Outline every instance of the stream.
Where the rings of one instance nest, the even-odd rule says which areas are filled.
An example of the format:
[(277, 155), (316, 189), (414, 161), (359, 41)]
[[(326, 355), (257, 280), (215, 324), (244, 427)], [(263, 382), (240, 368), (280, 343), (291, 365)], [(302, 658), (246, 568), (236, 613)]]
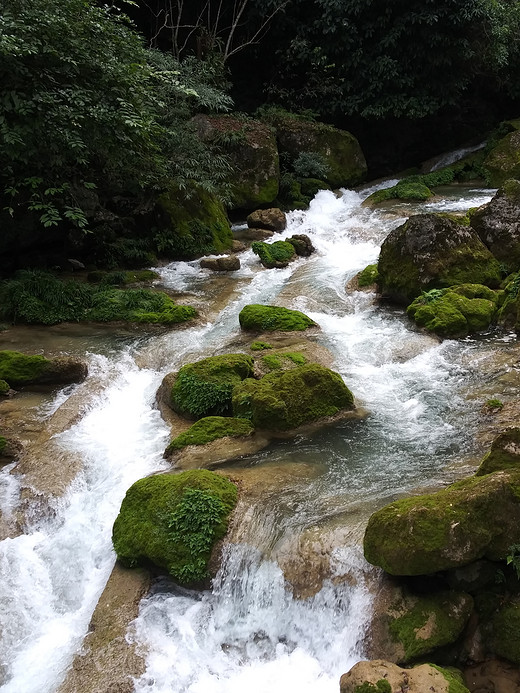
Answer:
[[(248, 523), (225, 547), (222, 564), (211, 592), (193, 593), (162, 579), (142, 602), (139, 616), (127, 636), (147, 651), (146, 671), (135, 683), (136, 693), (281, 693), (291, 689), (304, 693), (337, 693), (340, 675), (363, 657), (363, 640), (370, 613), (375, 573), (364, 561), (360, 546), (367, 518), (375, 509), (407, 493), (432, 489), (471, 472), (482, 450), (475, 438), (479, 423), (479, 407), (467, 395), (480, 381), (476, 360), (482, 348), (508, 339), (499, 333), (440, 343), (414, 329), (402, 310), (376, 305), (374, 293), (346, 290), (347, 283), (366, 265), (376, 262), (382, 240), (410, 214), (426, 211), (461, 211), (488, 202), (494, 191), (447, 187), (440, 202), (389, 205), (375, 211), (360, 204), (376, 187), (337, 196), (328, 191), (319, 192), (307, 212), (291, 212), (287, 229), (278, 238), (306, 232), (318, 251), (282, 270), (263, 270), (250, 250), (240, 254), (242, 268), (224, 279), (199, 268), (198, 261), (173, 263), (159, 270), (162, 284), (207, 307), (207, 319), (192, 327), (152, 336), (123, 337), (106, 333), (86, 341), (57, 341), (67, 353), (79, 353), (90, 362), (89, 380), (97, 381), (80, 420), (55, 437), (55, 446), (81, 459), (81, 469), (62, 497), (50, 499), (51, 513), (26, 519), (24, 533), (0, 542), (0, 686), (1, 693), (52, 693), (59, 687), (87, 631), (90, 618), (114, 564), (110, 532), (126, 490), (138, 478), (169, 468), (162, 456), (170, 431), (152, 404), (163, 376), (189, 361), (229, 350), (239, 331), (238, 312), (248, 303), (274, 303), (305, 312), (322, 327), (317, 340), (334, 356), (334, 366), (369, 414), (365, 420), (347, 421), (292, 441), (279, 442), (232, 465), (262, 475), (279, 474), (283, 485), (258, 497), (258, 502), (244, 511)], [(296, 600), (280, 566), (302, 556), (321, 535), (341, 536), (341, 542), (330, 550), (330, 570), (319, 592)], [(0, 471), (0, 504), (5, 517), (17, 512), (21, 482), (13, 463)], [(75, 392), (72, 387), (36, 408), (40, 419), (50, 417)]]

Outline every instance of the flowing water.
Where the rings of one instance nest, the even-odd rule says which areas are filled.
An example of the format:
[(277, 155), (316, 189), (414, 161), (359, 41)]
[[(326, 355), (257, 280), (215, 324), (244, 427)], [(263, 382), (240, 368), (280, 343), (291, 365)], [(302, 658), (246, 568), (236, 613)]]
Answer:
[[(209, 306), (207, 324), (128, 342), (128, 337), (89, 355), (92, 377), (104, 373), (104, 384), (79, 422), (56, 437), (58, 445), (82, 458), (82, 470), (63, 497), (51, 500), (51, 515), (27, 522), (24, 534), (0, 542), (0, 620), (2, 693), (49, 693), (57, 689), (84, 637), (93, 611), (114, 563), (109, 534), (125, 491), (137, 479), (166, 467), (162, 455), (169, 433), (152, 402), (163, 375), (190, 360), (225, 350), (238, 333), (238, 311), (248, 303), (276, 303), (305, 311), (323, 328), (318, 340), (334, 354), (334, 366), (370, 414), (364, 421), (346, 422), (290, 442), (279, 443), (236, 464), (264, 475), (285, 470), (287, 484), (262, 495), (244, 512), (247, 519), (238, 539), (227, 546), (211, 592), (191, 593), (162, 580), (144, 601), (130, 637), (148, 650), (146, 673), (135, 683), (138, 693), (224, 693), (298, 690), (304, 693), (338, 691), (338, 677), (361, 657), (364, 628), (370, 613), (370, 572), (358, 547), (367, 516), (377, 507), (412, 490), (433, 487), (468, 470), (468, 459), (478, 451), (474, 438), (478, 418), (475, 406), (463, 396), (479, 376), (470, 363), (482, 340), (438, 342), (412, 329), (401, 311), (375, 305), (373, 294), (346, 290), (346, 284), (361, 268), (376, 261), (382, 240), (412, 212), (439, 210), (463, 210), (490, 200), (490, 191), (452, 189), (446, 189), (443, 201), (421, 205), (396, 205), (392, 213), (361, 208), (360, 203), (371, 191), (318, 194), (307, 212), (292, 212), (286, 234), (309, 233), (318, 253), (283, 270), (262, 270), (250, 250), (241, 255), (242, 268), (233, 274), (224, 300), (215, 295), (215, 279), (196, 263), (175, 263), (161, 270), (163, 283)], [(304, 599), (295, 599), (280, 568), (290, 546), (341, 529), (343, 540), (330, 550), (330, 568), (320, 590)], [(15, 464), (0, 472), (2, 512), (15, 513), (19, 489)], [(39, 413), (47, 417), (68, 397), (67, 391)], [(308, 470), (308, 474), (294, 474), (296, 468)]]

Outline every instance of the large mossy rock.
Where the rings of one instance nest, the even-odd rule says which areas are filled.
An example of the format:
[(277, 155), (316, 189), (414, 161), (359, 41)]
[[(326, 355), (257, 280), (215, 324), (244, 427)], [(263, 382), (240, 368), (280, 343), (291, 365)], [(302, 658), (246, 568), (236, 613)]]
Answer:
[(501, 186), (507, 179), (514, 178), (520, 178), (520, 129), (509, 133), (494, 146), (488, 154), (483, 163), (490, 185), (497, 187)]
[(295, 247), (290, 243), (286, 241), (276, 241), (273, 243), (267, 243), (260, 241), (256, 241), (252, 243), (251, 250), (258, 256), (262, 265), (268, 269), (277, 268), (283, 268), (288, 266), (289, 262), (296, 258), (296, 254)]
[(321, 418), (334, 415), (340, 411), (354, 409), (353, 395), (344, 383), (340, 375), (317, 364), (307, 364), (288, 370), (271, 372), (259, 380), (251, 379), (245, 380), (233, 389), (233, 416), (250, 419), (255, 428), (277, 431), (289, 430)]
[(204, 140), (217, 143), (225, 151), (233, 168), (233, 178), (231, 182), (232, 208), (250, 210), (273, 202), (278, 195), (280, 174), (278, 150), (274, 132), (271, 127), (257, 120), (238, 118), (232, 115), (221, 115), (217, 116), (197, 115), (194, 119), (197, 129)]
[(470, 216), (471, 226), (491, 252), (505, 267), (509, 272), (516, 272), (520, 267), (520, 180), (507, 180), (491, 201), (472, 212)]
[(409, 181), (403, 180), (394, 186), (375, 191), (363, 201), (363, 206), (372, 206), (390, 200), (415, 201), (426, 201), (435, 195), (427, 185), (419, 181)]
[(494, 653), (520, 666), (520, 596), (514, 601), (512, 601), (500, 608), (493, 618), (492, 623), (493, 634), (492, 639), (492, 646)]
[(205, 470), (196, 470), (176, 474), (156, 475), (139, 480), (130, 487), (122, 503), (120, 512), (114, 524), (112, 539), (118, 560), (127, 567), (146, 565), (150, 562), (167, 571), (177, 581), (184, 584), (200, 583), (208, 576), (208, 563), (214, 544), (226, 534), (229, 516), (237, 502), (237, 487), (225, 477)]
[(310, 327), (316, 326), (316, 323), (302, 312), (281, 307), (258, 304), (249, 304), (242, 309), (239, 315), (240, 326), (244, 330), (256, 331), (260, 332), (267, 331), (302, 331)]
[(463, 284), (449, 289), (433, 289), (418, 296), (407, 308), (407, 314), (418, 326), (445, 338), (452, 338), (461, 337), (488, 329), (494, 318), (498, 308), (499, 294), (485, 286), (473, 284)]
[(367, 172), (367, 165), (361, 148), (356, 138), (350, 133), (325, 124), (308, 121), (288, 114), (281, 114), (270, 117), (270, 121), (275, 127), (280, 152), (287, 154), (293, 164), (302, 154), (309, 153), (315, 156), (326, 172), (322, 177), (331, 187), (353, 186), (363, 181)]
[(0, 352), (0, 379), (6, 382), (13, 387), (36, 385), (62, 385), (83, 381), (89, 372), (85, 363), (69, 357), (61, 357), (48, 359), (40, 355), (27, 355), (20, 352), (5, 350)]
[(407, 305), (424, 291), (434, 288), (446, 288), (465, 283), (481, 284), (494, 288), (500, 285), (500, 265), (473, 230), (464, 224), (447, 216), (432, 214), (424, 214), (411, 217), (408, 221), (390, 233), (382, 245), (378, 266), (378, 284), (383, 296), (396, 302)]
[(520, 428), (512, 427), (499, 434), (494, 440), (489, 451), (484, 457), (476, 473), (476, 476), (483, 476), (498, 471), (511, 469), (520, 471)]
[(243, 380), (253, 376), (253, 360), (251, 356), (240, 354), (227, 354), (211, 357), (183, 366), (179, 371), (171, 391), (170, 403), (173, 410), (185, 417), (198, 419), (204, 417), (231, 413), (232, 390), (234, 386)]
[(225, 437), (241, 437), (250, 435), (254, 430), (251, 422), (246, 419), (239, 419), (231, 417), (211, 416), (200, 419), (196, 422), (186, 431), (182, 433), (171, 441), (166, 450), (164, 455), (168, 455), (189, 445), (204, 445), (218, 439)]
[(278, 208), (271, 208), (256, 210), (247, 216), (247, 224), (249, 228), (264, 229), (274, 232), (281, 232), (286, 228), (287, 224), (286, 214)]
[(372, 515), (367, 526), (364, 539), (364, 552), (367, 560), (394, 575), (424, 575), (463, 566), (483, 557), (492, 560), (505, 560), (510, 546), (520, 542), (520, 471), (500, 471), (481, 477), (474, 477), (458, 482), (439, 492), (400, 500), (390, 504)]
[(462, 682), (462, 675), (452, 669), (448, 670), (431, 664), (422, 664), (411, 669), (404, 669), (395, 664), (382, 660), (360, 661), (348, 672), (342, 675), (340, 682), (340, 693), (401, 693), (405, 691), (409, 693), (470, 693)]
[(227, 215), (223, 205), (216, 196), (204, 190), (199, 186), (194, 184), (187, 190), (181, 190), (173, 185), (159, 197), (157, 210), (159, 231), (156, 240), (159, 250), (169, 257), (177, 259), (191, 259), (207, 254), (216, 254), (226, 252), (232, 247), (233, 237)]

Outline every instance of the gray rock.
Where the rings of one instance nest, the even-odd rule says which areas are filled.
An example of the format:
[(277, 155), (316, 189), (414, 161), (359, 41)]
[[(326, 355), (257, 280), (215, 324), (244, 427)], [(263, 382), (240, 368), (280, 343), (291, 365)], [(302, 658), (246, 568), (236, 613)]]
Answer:
[(234, 271), (240, 269), (240, 259), (234, 255), (228, 255), (230, 256), (225, 256), (213, 258), (203, 258), (200, 262), (200, 267), (216, 271)]
[(269, 209), (260, 209), (253, 212), (247, 217), (247, 223), (250, 228), (268, 229), (274, 232), (278, 232), (284, 230), (287, 224), (285, 213), (278, 208), (271, 208)]

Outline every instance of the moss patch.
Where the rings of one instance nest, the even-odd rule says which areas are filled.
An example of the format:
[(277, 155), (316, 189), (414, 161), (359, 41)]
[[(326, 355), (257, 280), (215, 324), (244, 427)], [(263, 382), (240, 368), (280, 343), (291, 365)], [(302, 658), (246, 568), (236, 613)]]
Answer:
[(144, 269), (142, 270), (125, 270), (109, 272), (101, 271), (95, 271), (89, 272), (87, 278), (90, 283), (100, 283), (107, 286), (117, 286), (143, 282), (149, 282), (158, 279), (160, 275), (152, 270)]
[(256, 341), (251, 343), (250, 348), (252, 351), (256, 351), (267, 350), (271, 349), (274, 347), (270, 344), (265, 342), (258, 341)]
[(369, 196), (365, 201), (366, 205), (376, 204), (393, 199), (397, 199), (407, 201), (425, 201), (434, 196), (434, 193), (422, 181), (411, 179), (406, 179), (391, 187), (376, 191)]
[(513, 131), (500, 140), (487, 156), (484, 162), (489, 183), (494, 187), (499, 187), (508, 179), (520, 179), (520, 131)]
[(354, 409), (353, 395), (344, 383), (340, 375), (317, 364), (308, 364), (288, 370), (275, 371), (266, 375), (260, 380), (245, 380), (233, 389), (233, 412), (235, 416), (250, 419), (255, 427), (270, 430), (288, 430), (326, 416), (331, 416), (344, 409)]
[(312, 326), (316, 326), (316, 323), (307, 316), (299, 311), (287, 309), (282, 307), (268, 306), (257, 304), (249, 304), (243, 308), (239, 315), (239, 320), (241, 328), (245, 330), (262, 331), (273, 331), (277, 330), (286, 331), (301, 331)]
[(492, 646), (495, 653), (515, 663), (520, 665), (520, 601), (510, 603), (501, 609), (494, 617), (492, 623), (493, 631)]
[(183, 366), (180, 370), (171, 392), (171, 407), (180, 414), (189, 418), (199, 418), (209, 416), (227, 414), (231, 413), (231, 401), (233, 387), (244, 379), (252, 377), (253, 373), (253, 357), (243, 354), (226, 354), (205, 359)]
[(223, 437), (237, 437), (250, 435), (254, 429), (252, 425), (248, 420), (226, 417), (213, 416), (203, 418), (194, 423), (189, 429), (181, 434), (171, 441), (166, 450), (166, 454), (170, 454), (176, 450), (180, 449), (189, 445), (203, 445)]
[(263, 266), (267, 268), (282, 268), (288, 265), (289, 262), (296, 257), (296, 252), (294, 247), (291, 243), (284, 241), (277, 241), (270, 244), (260, 241), (254, 241), (251, 246), (252, 251), (259, 257)]
[(0, 352), (0, 378), (8, 383), (12, 386), (24, 385), (35, 381), (43, 374), (50, 364), (50, 361), (42, 356), (38, 355), (31, 356), (15, 351), (4, 350)]
[(453, 592), (443, 592), (426, 597), (418, 598), (417, 603), (403, 615), (390, 622), (390, 632), (394, 639), (403, 645), (405, 653), (405, 663), (416, 659), (441, 647), (455, 642), (461, 634), (470, 616), (473, 605), (473, 600), (469, 595)]
[(207, 578), (209, 557), (215, 542), (224, 536), (227, 530), (229, 514), (236, 505), (237, 488), (226, 478), (205, 470), (194, 470), (175, 475), (155, 475), (138, 481), (128, 490), (113, 528), (112, 538), (117, 557), (124, 566), (133, 567), (151, 562), (161, 568), (165, 569), (179, 582), (185, 584), (197, 583)]
[(499, 470), (514, 469), (520, 469), (520, 428), (515, 427), (507, 430), (496, 437), (493, 442), (490, 450), (484, 457), (476, 473), (476, 476), (481, 476), (492, 473)]
[(262, 358), (262, 363), (270, 370), (277, 370), (282, 368), (282, 361), (278, 356), (274, 355), (268, 355), (263, 357)]
[(434, 664), (430, 664), (430, 666), (440, 672), (448, 683), (448, 693), (470, 693), (468, 688), (465, 686), (462, 672), (454, 668), (444, 668)]
[(373, 264), (368, 266), (358, 274), (358, 286), (361, 288), (369, 286), (376, 283), (378, 279), (378, 275), (377, 264)]
[(9, 383), (2, 379), (0, 379), (0, 395), (7, 395), (10, 389)]

